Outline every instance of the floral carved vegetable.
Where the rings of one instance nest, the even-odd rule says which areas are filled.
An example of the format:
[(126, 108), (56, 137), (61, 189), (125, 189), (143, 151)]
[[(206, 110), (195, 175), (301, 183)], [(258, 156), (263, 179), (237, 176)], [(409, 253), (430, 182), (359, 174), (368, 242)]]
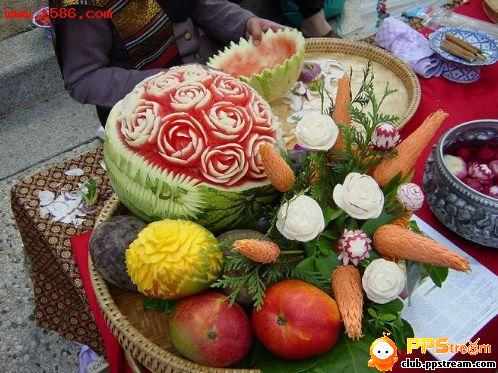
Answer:
[(129, 275), (141, 293), (149, 296), (166, 299), (176, 299), (197, 293), (205, 289), (217, 278), (221, 271), (223, 255), (216, 239), (211, 233), (201, 226), (190, 221), (174, 220), (164, 220), (151, 223), (139, 233), (138, 238), (132, 242), (126, 254), (126, 262)]
[(359, 270), (355, 266), (348, 265), (337, 267), (332, 274), (331, 279), (333, 294), (338, 305), (340, 313), (344, 323), (346, 334), (352, 339), (358, 339), (362, 337), (363, 302), (363, 292), (361, 286), (361, 278)]
[(394, 300), (399, 296), (406, 286), (406, 271), (401, 266), (394, 262), (380, 258), (372, 261), (365, 270), (362, 279), (362, 285), (368, 298), (374, 302), (380, 304), (384, 304)]
[(266, 176), (258, 149), (263, 144), (273, 144), (276, 140), (270, 107), (253, 89), (239, 80), (224, 73), (210, 70), (199, 65), (187, 65), (169, 69), (145, 80), (113, 108), (106, 127), (106, 141), (104, 145), (104, 157), (112, 185), (119, 198), (134, 214), (147, 221), (169, 218), (193, 220), (216, 232), (239, 227), (250, 227), (259, 217), (261, 209), (277, 197)]
[(417, 184), (411, 183), (406, 183), (401, 185), (400, 185), (397, 191), (397, 199), (406, 210), (411, 212), (419, 210), (422, 206), (424, 201), (424, 194), (421, 188)]
[(400, 138), (399, 130), (395, 126), (390, 123), (380, 123), (375, 129), (372, 136), (371, 142), (374, 147), (378, 150), (385, 151), (389, 150), (395, 147), (399, 143)]
[(438, 266), (447, 267), (460, 271), (470, 271), (470, 265), (467, 259), (451, 251), (444, 246), (433, 240), (422, 235), (396, 225), (390, 224), (379, 227), (374, 234), (373, 239), (375, 249), (383, 256), (389, 259), (396, 260), (405, 259)]
[(374, 169), (373, 176), (381, 186), (387, 185), (394, 177), (400, 173), (404, 176), (408, 176), (411, 172), (420, 155), (432, 139), (437, 131), (448, 116), (442, 109), (428, 116), (424, 122), (410, 135), (397, 146), (397, 156), (392, 159), (387, 159), (382, 162)]
[(384, 204), (384, 194), (376, 182), (371, 176), (353, 172), (346, 176), (343, 184), (337, 184), (334, 188), (333, 195), (333, 199), (337, 206), (344, 210), (347, 214), (356, 219), (368, 219), (377, 218), (382, 212)]
[(325, 222), (322, 210), (319, 204), (311, 197), (304, 195), (299, 195), (281, 206), (278, 212), (276, 226), (279, 232), (285, 237), (290, 240), (294, 240), (302, 242), (307, 242), (316, 238), (325, 228)]
[(339, 130), (333, 119), (329, 116), (325, 115), (318, 111), (306, 111), (301, 119), (298, 123), (295, 130), (296, 138), (300, 146), (308, 149), (315, 150), (327, 151), (333, 147), (339, 134)]
[(372, 249), (371, 244), (371, 240), (363, 231), (359, 230), (350, 230), (346, 229), (338, 243), (338, 248), (340, 252), (338, 259), (342, 260), (343, 264), (347, 266), (350, 262), (355, 266), (359, 264), (360, 261), (369, 257), (369, 253)]

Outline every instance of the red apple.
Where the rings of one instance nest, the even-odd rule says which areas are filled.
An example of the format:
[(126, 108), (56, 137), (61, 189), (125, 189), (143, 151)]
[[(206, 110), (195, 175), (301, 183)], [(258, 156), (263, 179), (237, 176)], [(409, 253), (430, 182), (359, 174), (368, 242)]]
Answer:
[(225, 367), (240, 361), (249, 351), (252, 341), (252, 334), (249, 320), (243, 309), (238, 304), (230, 305), (228, 299), (225, 295), (214, 292), (208, 292), (185, 298), (177, 303), (169, 323), (169, 335), (172, 343), (179, 353), (191, 360), (200, 364), (213, 367)]
[(252, 316), (252, 323), (255, 333), (264, 346), (274, 354), (285, 359), (304, 359), (327, 352), (336, 344), (342, 328), (342, 324), (337, 304), (328, 294), (314, 286), (299, 280), (285, 280), (274, 285), (267, 290), (263, 306), (260, 311), (255, 311)]

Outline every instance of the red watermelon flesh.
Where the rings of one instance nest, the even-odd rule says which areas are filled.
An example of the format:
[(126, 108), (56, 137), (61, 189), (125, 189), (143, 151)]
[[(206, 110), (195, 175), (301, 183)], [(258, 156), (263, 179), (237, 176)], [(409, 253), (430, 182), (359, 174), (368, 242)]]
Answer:
[(242, 76), (249, 77), (262, 71), (266, 68), (272, 68), (281, 64), (296, 53), (296, 41), (292, 39), (286, 34), (276, 34), (271, 38), (264, 38), (260, 44), (256, 46), (252, 44), (249, 47), (254, 50), (236, 51), (222, 63), (221, 70), (237, 77)]
[[(224, 73), (205, 69), (199, 65), (192, 66), (176, 68), (147, 80), (136, 89), (132, 103), (125, 111), (132, 111), (123, 117), (115, 128), (120, 139), (130, 151), (140, 155), (149, 164), (171, 173), (184, 175), (197, 181), (224, 188), (241, 186), (247, 183), (259, 182), (266, 178), (257, 150), (262, 142), (274, 143), (276, 134), (272, 126), (271, 110), (268, 104), (248, 85)], [(129, 105), (125, 99), (122, 105)]]

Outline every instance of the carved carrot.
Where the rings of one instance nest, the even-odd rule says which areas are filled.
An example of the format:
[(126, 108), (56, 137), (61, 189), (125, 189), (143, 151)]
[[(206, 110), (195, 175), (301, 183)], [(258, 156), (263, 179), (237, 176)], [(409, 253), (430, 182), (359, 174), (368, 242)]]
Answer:
[(238, 252), (247, 258), (255, 262), (260, 263), (274, 263), (278, 258), (280, 253), (280, 249), (278, 245), (270, 241), (261, 240), (253, 239), (244, 239), (235, 241), (233, 245), (233, 250)]
[(444, 121), (449, 115), (440, 109), (434, 113), (428, 116), (422, 124), (409, 136), (397, 146), (397, 156), (391, 159), (387, 159), (382, 162), (374, 169), (373, 176), (380, 185), (384, 186), (390, 182), (392, 178), (401, 172), (403, 176), (408, 176), (411, 172), (423, 150), (428, 146), (431, 140)]
[(388, 224), (378, 228), (373, 237), (374, 247), (380, 254), (388, 259), (395, 260), (405, 259), (454, 269), (458, 271), (469, 271), (470, 267), (469, 262), (463, 257), (452, 251), (435, 241), (429, 238), (394, 224)]
[(259, 148), (259, 152), (265, 173), (272, 184), (279, 192), (288, 192), (293, 186), (295, 182), (295, 175), (292, 169), (270, 143), (262, 143)]
[(333, 272), (331, 278), (333, 294), (338, 305), (344, 324), (347, 335), (352, 339), (360, 339), (362, 335), (363, 301), (363, 294), (360, 273), (356, 267), (351, 265), (337, 267)]
[[(349, 77), (346, 73), (343, 77), (338, 80), (338, 88), (335, 103), (335, 109), (333, 113), (332, 117), (337, 124), (345, 125), (349, 125), (351, 122), (350, 106), (351, 102), (351, 92), (350, 81)], [(336, 143), (333, 148), (335, 150), (342, 150), (344, 147), (344, 139), (342, 133), (340, 132), (338, 137)]]

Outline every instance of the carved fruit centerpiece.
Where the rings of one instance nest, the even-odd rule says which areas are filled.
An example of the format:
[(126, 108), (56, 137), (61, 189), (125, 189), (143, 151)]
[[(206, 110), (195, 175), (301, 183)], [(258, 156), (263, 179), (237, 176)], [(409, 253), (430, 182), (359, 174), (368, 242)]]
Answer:
[(272, 124), (271, 108), (250, 86), (227, 74), (209, 69), (199, 65), (188, 65), (170, 69), (145, 80), (113, 108), (107, 123), (104, 151), (105, 160), (113, 187), (122, 202), (136, 215), (148, 221), (170, 218), (186, 219), (196, 221), (214, 232), (240, 226), (248, 227), (256, 221), (262, 206), (272, 201), (276, 196), (265, 174), (258, 151), (262, 143), (276, 143), (276, 134)]

